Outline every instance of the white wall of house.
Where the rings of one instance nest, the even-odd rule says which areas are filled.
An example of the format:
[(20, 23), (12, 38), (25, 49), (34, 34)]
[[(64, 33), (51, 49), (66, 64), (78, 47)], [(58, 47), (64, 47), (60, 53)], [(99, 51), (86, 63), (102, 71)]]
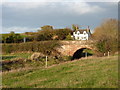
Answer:
[(88, 34), (85, 30), (82, 35), (81, 33), (80, 35), (80, 32), (78, 30), (77, 32), (73, 32), (73, 36), (75, 40), (88, 40), (89, 35)]

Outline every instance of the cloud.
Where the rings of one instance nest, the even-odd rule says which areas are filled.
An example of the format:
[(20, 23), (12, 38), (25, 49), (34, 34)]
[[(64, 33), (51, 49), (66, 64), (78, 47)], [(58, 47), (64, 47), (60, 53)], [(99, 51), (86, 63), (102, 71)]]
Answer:
[(45, 6), (53, 4), (56, 2), (62, 2), (65, 0), (22, 0), (24, 1), (20, 0), (8, 0), (10, 1), (6, 0), (3, 0), (2, 4), (1, 2), (2, 5), (8, 7), (12, 8), (16, 9), (14, 8), (21, 9), (28, 9), (37, 8), (41, 6)]
[[(100, 21), (101, 23), (102, 19), (110, 17), (111, 18), (116, 18), (118, 14), (116, 14), (118, 11), (117, 6), (117, 2), (115, 5), (112, 3), (102, 3), (96, 2), (98, 3), (91, 2), (93, 3), (87, 2), (78, 2), (78, 0), (70, 0), (74, 2), (70, 2), (33, 2), (34, 3), (30, 2), (8, 2), (4, 3), (2, 11), (2, 26), (6, 28), (3, 28), (3, 32), (6, 33), (6, 32), (9, 33), (10, 31), (21, 32), (34, 31), (38, 30), (34, 27), (40, 27), (44, 25), (50, 25), (57, 26), (57, 28), (62, 27), (70, 26), (72, 24), (76, 24), (89, 25), (93, 28), (97, 26)], [(58, 0), (61, 1), (63, 0)]]
[(19, 12), (21, 10), (25, 11), (29, 9), (29, 10), (33, 9), (37, 9), (43, 7), (43, 8), (47, 7), (50, 9), (47, 11), (53, 10), (57, 10), (64, 13), (65, 12), (71, 13), (72, 12), (76, 13), (80, 15), (88, 13), (94, 13), (104, 11), (106, 10), (101, 7), (96, 5), (90, 5), (89, 3), (85, 2), (78, 2), (78, 0), (77, 1), (71, 0), (74, 2), (59, 2), (64, 0), (56, 0), (60, 3), (54, 2), (47, 2), (47, 0), (44, 1), (40, 2), (18, 2), (20, 3), (16, 2), (14, 2), (10, 3), (12, 2), (7, 2), (3, 4), (3, 6), (14, 9), (15, 10)]
[(119, 2), (119, 0), (103, 0), (105, 1), (101, 0), (8, 0), (10, 1), (6, 0), (1, 0), (4, 2)]
[(49, 5), (45, 2), (35, 3), (37, 2), (18, 2), (20, 3), (16, 2), (6, 2), (8, 3), (3, 3), (3, 6), (8, 7), (13, 9), (17, 9), (21, 10), (22, 8), (22, 10), (31, 9), (39, 8), (41, 6), (45, 6)]
[(100, 12), (106, 10), (104, 9), (103, 8), (96, 5), (91, 5), (87, 3), (83, 2), (84, 3), (74, 3), (73, 8), (72, 6), (73, 11), (74, 11), (79, 14), (93, 13), (95, 13)]
[[(10, 27), (6, 28), (8, 27), (3, 27), (2, 29), (2, 33), (10, 33), (8, 32), (14, 31), (16, 33), (21, 33), (33, 31), (31, 32), (39, 30), (37, 29), (39, 28), (35, 28), (25, 27), (21, 27), (13, 26), (15, 27)], [(4, 31), (5, 32), (3, 32), (3, 31)]]

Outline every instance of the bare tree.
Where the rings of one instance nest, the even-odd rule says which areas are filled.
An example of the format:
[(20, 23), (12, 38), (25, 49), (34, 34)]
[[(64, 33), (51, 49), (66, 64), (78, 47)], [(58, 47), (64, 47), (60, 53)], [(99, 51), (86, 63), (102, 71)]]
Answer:
[(113, 52), (117, 51), (118, 47), (117, 44), (118, 46), (118, 20), (114, 19), (106, 19), (108, 20), (104, 20), (101, 25), (95, 28), (95, 32), (93, 34), (94, 39), (98, 40), (97, 41), (96, 45), (97, 45), (98, 50), (103, 53), (110, 51)]

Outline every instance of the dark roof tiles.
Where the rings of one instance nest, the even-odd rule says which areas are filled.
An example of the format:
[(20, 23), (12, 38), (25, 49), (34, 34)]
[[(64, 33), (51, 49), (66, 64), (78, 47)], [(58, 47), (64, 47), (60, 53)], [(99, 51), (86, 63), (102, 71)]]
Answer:
[(74, 31), (72, 32), (76, 32), (79, 31), (82, 35), (85, 30), (87, 33), (90, 33), (90, 30), (85, 29), (81, 29), (79, 30)]

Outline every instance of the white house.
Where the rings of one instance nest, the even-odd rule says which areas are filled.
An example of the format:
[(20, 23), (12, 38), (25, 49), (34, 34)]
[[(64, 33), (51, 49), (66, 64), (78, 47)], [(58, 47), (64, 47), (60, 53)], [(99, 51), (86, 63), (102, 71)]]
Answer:
[(89, 29), (85, 29), (73, 31), (73, 35), (71, 36), (75, 39), (73, 40), (89, 40), (89, 39), (91, 35), (90, 29), (88, 28)]

